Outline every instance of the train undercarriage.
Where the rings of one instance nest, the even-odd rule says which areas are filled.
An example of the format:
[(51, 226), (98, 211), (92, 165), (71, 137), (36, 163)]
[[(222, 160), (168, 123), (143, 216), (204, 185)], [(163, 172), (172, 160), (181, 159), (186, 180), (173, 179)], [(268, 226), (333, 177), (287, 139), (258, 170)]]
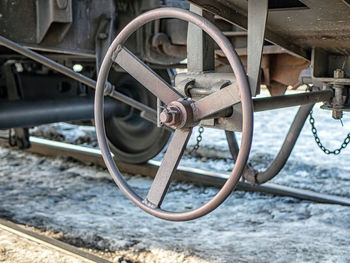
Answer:
[[(315, 103), (322, 102), (322, 108), (330, 111), (331, 118), (342, 119), (344, 111), (350, 110), (349, 82), (350, 70), (349, 57), (350, 15), (350, 2), (343, 0), (291, 0), (287, 1), (263, 0), (213, 0), (117, 1), (48, 0), (26, 1), (10, 0), (0, 2), (0, 129), (9, 129), (14, 132), (11, 137), (12, 144), (21, 148), (30, 147), (28, 128), (42, 124), (62, 121), (95, 125), (100, 148), (109, 171), (118, 186), (132, 202), (148, 213), (167, 220), (179, 221), (190, 220), (203, 216), (218, 207), (234, 189), (241, 177), (254, 184), (261, 184), (270, 180), (283, 168)], [(201, 207), (191, 211), (173, 212), (160, 209), (172, 176), (180, 160), (192, 131), (197, 126), (224, 129), (235, 166), (226, 183), (213, 199)], [(299, 105), (299, 109), (278, 155), (266, 171), (258, 172), (248, 165), (248, 161), (253, 133), (254, 112), (263, 111)], [(138, 196), (123, 178), (116, 165), (115, 160), (132, 163), (144, 163), (158, 154), (167, 145), (167, 150), (147, 197)], [(307, 87), (307, 91), (291, 95), (284, 95), (289, 85), (295, 89), (303, 85)], [(263, 83), (272, 96), (262, 98), (258, 97)], [(238, 147), (235, 133), (242, 133), (241, 143)], [(350, 142), (349, 138), (343, 142), (342, 149)], [(339, 154), (340, 150), (332, 152), (326, 149), (330, 153)]]

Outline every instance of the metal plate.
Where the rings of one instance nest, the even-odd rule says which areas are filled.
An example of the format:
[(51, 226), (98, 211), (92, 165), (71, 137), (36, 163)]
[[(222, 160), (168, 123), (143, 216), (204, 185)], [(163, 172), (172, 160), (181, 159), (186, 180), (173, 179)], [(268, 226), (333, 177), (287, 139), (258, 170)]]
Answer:
[[(294, 53), (310, 60), (311, 58), (311, 47), (319, 47), (331, 52), (342, 54), (348, 54), (350, 51), (350, 6), (346, 1), (336, 0), (338, 1), (320, 0), (302, 0), (300, 1), (293, 1), (297, 4), (299, 2), (305, 5), (307, 8), (301, 6), (297, 7), (291, 8), (290, 1), (286, 1), (285, 5), (281, 4), (278, 9), (270, 9), (267, 22), (266, 39)], [(230, 21), (243, 28), (247, 28), (247, 0), (190, 0), (190, 1)], [(270, 1), (270, 8), (272, 3), (277, 1)]]

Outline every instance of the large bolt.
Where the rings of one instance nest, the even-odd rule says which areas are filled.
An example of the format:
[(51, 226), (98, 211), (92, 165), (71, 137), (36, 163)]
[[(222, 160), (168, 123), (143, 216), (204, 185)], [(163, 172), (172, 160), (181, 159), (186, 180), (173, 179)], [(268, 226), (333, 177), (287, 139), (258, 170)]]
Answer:
[(171, 121), (172, 120), (172, 116), (167, 110), (163, 110), (165, 111), (161, 112), (160, 117), (160, 121), (163, 123), (167, 123)]
[(334, 69), (334, 78), (344, 78), (344, 70), (340, 69), (336, 69), (335, 71)]
[(343, 111), (334, 109), (332, 111), (332, 118), (338, 120), (343, 118)]
[(176, 107), (169, 107), (161, 112), (160, 117), (160, 121), (164, 124), (171, 126), (174, 126), (180, 123), (181, 121), (181, 111)]
[[(343, 85), (335, 84), (333, 87), (335, 91), (335, 95), (333, 100), (333, 104), (332, 117), (335, 119), (342, 119), (343, 115), (343, 111), (341, 109), (343, 107), (343, 90), (344, 86)], [(335, 79), (344, 78), (344, 70), (340, 69), (336, 69), (335, 71), (334, 69), (334, 77)], [(339, 108), (341, 108), (340, 109), (336, 109)]]

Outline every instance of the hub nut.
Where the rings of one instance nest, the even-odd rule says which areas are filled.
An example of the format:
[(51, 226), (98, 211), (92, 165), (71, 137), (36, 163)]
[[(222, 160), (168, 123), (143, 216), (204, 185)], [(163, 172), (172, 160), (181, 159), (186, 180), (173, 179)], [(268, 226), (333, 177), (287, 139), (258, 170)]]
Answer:
[(168, 125), (169, 126), (175, 126), (181, 123), (181, 110), (176, 107), (169, 107), (161, 112), (160, 117), (160, 121), (164, 124)]
[(162, 111), (159, 117), (161, 122), (166, 125), (172, 127), (176, 129), (180, 128), (192, 127), (196, 125), (197, 123), (193, 121), (193, 109), (191, 105), (192, 102), (184, 99), (179, 99), (178, 101), (174, 101), (169, 104), (167, 108)]

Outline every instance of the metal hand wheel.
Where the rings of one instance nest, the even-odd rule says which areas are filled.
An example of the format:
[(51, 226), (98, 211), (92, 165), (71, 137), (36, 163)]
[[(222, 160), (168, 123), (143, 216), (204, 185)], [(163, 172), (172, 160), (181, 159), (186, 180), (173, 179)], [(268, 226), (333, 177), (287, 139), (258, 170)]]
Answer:
[[(160, 218), (173, 221), (185, 221), (195, 219), (205, 215), (217, 208), (230, 194), (234, 189), (242, 173), (248, 159), (252, 140), (253, 128), (253, 109), (250, 89), (244, 69), (238, 56), (225, 36), (214, 25), (204, 18), (189, 11), (176, 8), (162, 8), (147, 12), (136, 18), (123, 29), (112, 43), (103, 61), (98, 78), (95, 99), (95, 122), (98, 141), (104, 160), (111, 175), (116, 183), (126, 196), (135, 204), (148, 213)], [(164, 103), (166, 107), (160, 115), (161, 122), (175, 129), (174, 134), (146, 198), (143, 198), (136, 194), (123, 178), (114, 161), (109, 148), (105, 132), (103, 109), (104, 88), (111, 67), (114, 62), (118, 64)], [(236, 77), (239, 92), (231, 85), (201, 99), (195, 102), (185, 98), (127, 49), (123, 45), (131, 34), (148, 22), (165, 18), (175, 18), (187, 21), (196, 25), (206, 32), (215, 41), (225, 54)], [(198, 124), (200, 120), (204, 119), (224, 110), (240, 101), (242, 105), (243, 119), (241, 145), (236, 164), (228, 180), (218, 193), (209, 202), (194, 210), (182, 212), (174, 212), (163, 210), (161, 205), (170, 183), (171, 177), (179, 162), (192, 132), (192, 128)]]

